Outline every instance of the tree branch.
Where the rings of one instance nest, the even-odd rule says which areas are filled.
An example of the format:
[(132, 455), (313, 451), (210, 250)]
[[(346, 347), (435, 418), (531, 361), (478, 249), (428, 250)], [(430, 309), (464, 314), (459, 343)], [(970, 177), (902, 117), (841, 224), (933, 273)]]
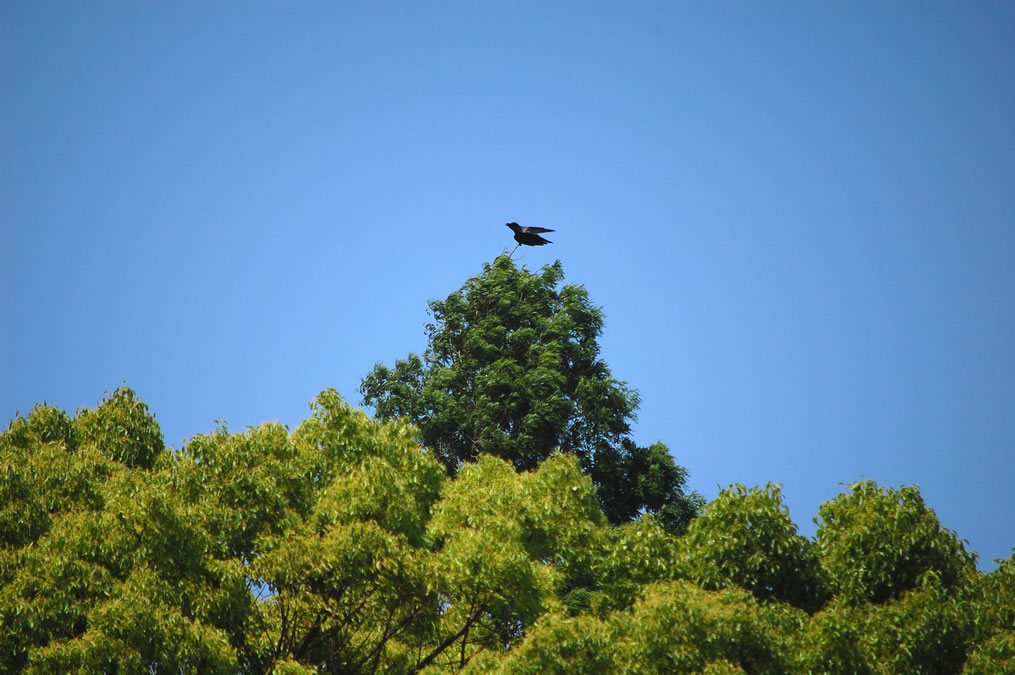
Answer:
[(448, 637), (421, 661), (417, 664), (415, 668), (409, 671), (410, 674), (418, 672), (427, 666), (461, 637), (466, 634), (471, 626), (477, 621), (481, 614), (483, 609), (482, 604), (474, 610), (465, 623), (456, 633)]

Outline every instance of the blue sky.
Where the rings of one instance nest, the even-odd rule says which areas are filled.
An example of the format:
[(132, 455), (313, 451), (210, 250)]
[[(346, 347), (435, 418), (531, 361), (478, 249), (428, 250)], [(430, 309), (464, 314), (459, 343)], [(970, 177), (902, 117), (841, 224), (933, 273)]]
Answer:
[(319, 391), (330, 386), (357, 405), (359, 379), (374, 365), (425, 349), (426, 300), (444, 297), (512, 244), (505, 221), (555, 228), (552, 246), (525, 250), (520, 260), (532, 270), (560, 258), (569, 282), (583, 284), (607, 315), (602, 357), (643, 396), (635, 440), (666, 442), (706, 498), (730, 483), (781, 483), (794, 520), (810, 536), (818, 506), (861, 477), (887, 485), (917, 484), (946, 527), (958, 531), (988, 570), (1015, 547), (1015, 55), (1015, 6), (1009, 3), (397, 2), (32, 2), (0, 3), (0, 355), (0, 416), (6, 420), (44, 400), (72, 412), (126, 383), (148, 402), (173, 447), (226, 419), (233, 430), (275, 419), (296, 427)]

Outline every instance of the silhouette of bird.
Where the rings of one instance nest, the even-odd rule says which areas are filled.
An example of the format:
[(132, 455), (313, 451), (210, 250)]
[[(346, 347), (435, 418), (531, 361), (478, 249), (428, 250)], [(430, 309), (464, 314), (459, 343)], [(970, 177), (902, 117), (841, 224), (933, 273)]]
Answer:
[(518, 243), (509, 256), (513, 255), (514, 251), (521, 245), (536, 246), (541, 246), (553, 242), (543, 237), (538, 233), (552, 232), (555, 230), (539, 227), (530, 227), (521, 226), (515, 222), (510, 222), (505, 224), (515, 233), (513, 237)]

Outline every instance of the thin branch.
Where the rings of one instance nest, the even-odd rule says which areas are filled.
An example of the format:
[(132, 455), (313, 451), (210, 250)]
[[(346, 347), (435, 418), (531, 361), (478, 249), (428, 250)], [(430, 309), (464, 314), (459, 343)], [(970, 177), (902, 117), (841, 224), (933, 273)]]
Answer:
[(461, 629), (446, 639), (412, 669), (408, 673), (414, 673), (418, 672), (427, 666), (462, 636), (467, 633), (472, 624), (476, 622), (481, 614), (483, 608), (481, 604), (474, 610)]
[[(372, 659), (380, 657), (380, 652), (387, 641), (399, 634), (417, 617), (420, 612), (419, 607), (392, 628), (390, 626), (386, 627), (380, 639), (370, 652), (354, 665), (354, 669), (357, 670)], [(377, 666), (375, 663), (374, 669), (375, 671)]]
[(459, 668), (460, 670), (464, 667), (466, 660), (466, 647), (468, 640), (468, 636), (469, 624), (467, 623), (462, 639)]

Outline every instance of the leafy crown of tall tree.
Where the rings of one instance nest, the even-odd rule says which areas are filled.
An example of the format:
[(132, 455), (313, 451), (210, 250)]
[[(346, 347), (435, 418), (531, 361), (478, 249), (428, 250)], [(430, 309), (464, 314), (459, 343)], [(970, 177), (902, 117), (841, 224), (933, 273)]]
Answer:
[(605, 317), (582, 286), (562, 283), (564, 276), (559, 260), (535, 273), (516, 266), (508, 256), (500, 256), (446, 299), (428, 303), (433, 320), (425, 326), (429, 342), (423, 356), (413, 353), (389, 367), (379, 363), (363, 378), (360, 389), (365, 404), (373, 406), (379, 419), (408, 418), (420, 431), (420, 441), (454, 476), (461, 464), (487, 454), (506, 459), (519, 471), (533, 469), (555, 452), (573, 454), (596, 484), (604, 513), (614, 523), (625, 522), (644, 510), (655, 514), (670, 531), (683, 531), (701, 503), (697, 494), (685, 494), (686, 471), (675, 463), (663, 443), (640, 448), (629, 436), (639, 401), (638, 392), (614, 377), (600, 355), (599, 341)]

